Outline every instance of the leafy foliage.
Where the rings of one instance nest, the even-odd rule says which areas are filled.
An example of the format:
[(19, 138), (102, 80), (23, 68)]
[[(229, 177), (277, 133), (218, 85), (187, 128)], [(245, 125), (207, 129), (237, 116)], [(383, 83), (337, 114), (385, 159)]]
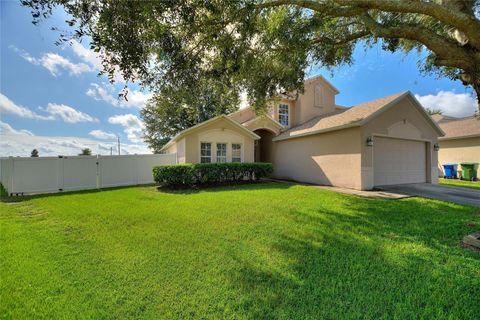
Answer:
[(427, 108), (425, 109), (427, 113), (431, 116), (432, 115), (436, 115), (436, 114), (440, 115), (443, 114), (443, 111), (440, 109), (431, 108)]
[(31, 152), (31, 157), (39, 157), (39, 153), (37, 149), (33, 149)]
[(85, 149), (82, 149), (80, 154), (78, 155), (81, 156), (91, 156), (92, 154), (92, 153), (91, 149), (87, 148), (83, 148)]
[(223, 183), (228, 182), (252, 181), (269, 176), (273, 171), (273, 167), (271, 163), (201, 163), (197, 164), (188, 164), (166, 165), (157, 166), (153, 168), (153, 173), (154, 179), (158, 184), (170, 187), (187, 187), (195, 185)]
[(0, 197), (4, 197), (8, 196), (8, 191), (2, 184), (1, 182), (0, 185)]
[(179, 132), (196, 124), (204, 121), (221, 114), (231, 113), (237, 109), (238, 101), (238, 96), (234, 90), (220, 82), (213, 80), (207, 81), (203, 80), (198, 82), (198, 84), (193, 90), (189, 88), (183, 87), (176, 88), (172, 86), (165, 87), (161, 91), (156, 93), (153, 97), (141, 111), (141, 116), (145, 126), (145, 130), (144, 141), (156, 152), (160, 152), (161, 147), (172, 137)]
[[(66, 41), (73, 37), (91, 36), (91, 48), (99, 53), (103, 62), (104, 70), (112, 79), (115, 72), (120, 71), (126, 80), (137, 80), (154, 91), (163, 94), (162, 99), (177, 99), (182, 92), (190, 96), (186, 100), (203, 99), (208, 96), (212, 82), (225, 86), (228, 90), (212, 90), (211, 94), (229, 97), (244, 91), (255, 108), (263, 109), (267, 101), (279, 93), (301, 90), (307, 66), (318, 64), (329, 67), (353, 63), (352, 52), (358, 44), (369, 46), (380, 43), (384, 50), (408, 52), (412, 50), (427, 52), (419, 62), (421, 70), (461, 81), (475, 90), (480, 100), (480, 39), (479, 0), (423, 1), (358, 0), (306, 0), (174, 1), (89, 0), (22, 0), (23, 4), (31, 8), (35, 23), (47, 17), (55, 6), (63, 6), (70, 16), (67, 22), (74, 30), (73, 34), (62, 34), (60, 41)], [(232, 104), (234, 99), (214, 99), (223, 109)], [(206, 103), (195, 101), (189, 108), (201, 108)]]

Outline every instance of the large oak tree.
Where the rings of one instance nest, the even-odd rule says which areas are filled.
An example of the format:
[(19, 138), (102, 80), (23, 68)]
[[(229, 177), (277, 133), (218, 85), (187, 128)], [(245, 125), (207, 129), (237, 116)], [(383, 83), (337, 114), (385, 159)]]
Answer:
[(75, 31), (61, 36), (61, 42), (76, 37), (91, 36), (91, 48), (103, 58), (104, 72), (112, 76), (115, 70), (120, 70), (125, 79), (137, 81), (153, 90), (159, 99), (169, 99), (169, 95), (187, 94), (185, 101), (197, 101), (186, 107), (193, 108), (206, 107), (202, 101), (209, 93), (199, 94), (199, 90), (210, 90), (204, 83), (213, 83), (214, 88), (227, 87), (229, 90), (212, 90), (216, 94), (230, 97), (212, 99), (224, 106), (208, 107), (215, 112), (196, 117), (196, 121), (228, 109), (236, 100), (231, 97), (245, 91), (251, 103), (261, 111), (267, 100), (279, 93), (301, 90), (307, 65), (318, 64), (329, 67), (353, 63), (352, 56), (355, 47), (360, 44), (367, 48), (379, 42), (384, 50), (406, 52), (417, 50), (426, 52), (419, 64), (422, 71), (457, 80), (474, 89), (480, 102), (480, 39), (479, 0), (292, 0), (196, 0), (182, 1), (80, 0), (21, 0), (24, 5), (30, 7), (35, 23), (49, 16), (55, 6), (63, 6), (73, 19), (66, 21)]

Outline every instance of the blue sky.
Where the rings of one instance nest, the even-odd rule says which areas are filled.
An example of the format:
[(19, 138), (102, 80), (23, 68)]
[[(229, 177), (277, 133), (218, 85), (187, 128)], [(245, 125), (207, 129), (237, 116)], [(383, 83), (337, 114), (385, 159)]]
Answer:
[[(58, 47), (54, 43), (58, 38), (58, 33), (49, 29), (56, 27), (64, 28), (65, 15), (59, 10), (51, 18), (44, 21), (38, 26), (32, 25), (29, 10), (20, 6), (18, 1), (0, 1), (1, 34), (0, 108), (1, 116), (0, 156), (15, 155), (28, 156), (33, 148), (39, 149), (41, 155), (75, 154), (83, 147), (89, 147), (96, 153), (110, 153), (110, 147), (114, 145), (115, 135), (119, 136), (123, 144), (122, 153), (142, 153), (149, 152), (141, 140), (141, 123), (138, 113), (151, 93), (142, 91), (135, 85), (129, 84), (129, 102), (118, 100), (117, 95), (124, 85), (120, 82), (114, 86), (107, 83), (106, 77), (97, 75), (100, 67), (99, 60), (88, 48), (88, 43), (75, 43), (71, 46)], [(417, 68), (418, 54), (403, 55), (387, 53), (376, 47), (366, 52), (360, 48), (355, 53), (356, 64), (335, 69), (333, 74), (321, 68), (312, 67), (309, 71), (310, 75), (322, 74), (340, 90), (336, 104), (349, 106), (405, 90), (412, 91), (425, 106), (439, 108), (449, 115), (464, 116), (472, 114), (475, 109), (475, 103), (471, 90), (454, 81), (421, 76)]]

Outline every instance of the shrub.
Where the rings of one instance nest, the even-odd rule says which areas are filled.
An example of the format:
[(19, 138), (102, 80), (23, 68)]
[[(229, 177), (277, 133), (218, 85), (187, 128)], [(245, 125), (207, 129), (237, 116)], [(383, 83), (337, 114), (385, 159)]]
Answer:
[(0, 195), (1, 197), (6, 196), (8, 196), (8, 192), (6, 188), (4, 188), (4, 187), (0, 182)]
[(246, 181), (254, 181), (269, 176), (273, 171), (273, 167), (271, 163), (202, 163), (200, 164), (188, 164), (168, 165), (154, 166), (153, 171), (154, 181), (160, 185), (172, 187), (184, 187), (196, 185), (213, 184), (234, 182), (235, 183)]

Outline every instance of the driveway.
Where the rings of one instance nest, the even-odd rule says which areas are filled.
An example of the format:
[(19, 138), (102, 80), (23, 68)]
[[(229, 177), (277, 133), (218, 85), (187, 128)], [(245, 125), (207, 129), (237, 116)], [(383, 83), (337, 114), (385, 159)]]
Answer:
[(480, 206), (480, 190), (449, 186), (434, 185), (423, 183), (417, 184), (408, 184), (385, 186), (376, 187), (376, 189), (384, 191), (413, 196), (418, 196), (440, 200), (448, 201), (460, 204), (467, 205)]

